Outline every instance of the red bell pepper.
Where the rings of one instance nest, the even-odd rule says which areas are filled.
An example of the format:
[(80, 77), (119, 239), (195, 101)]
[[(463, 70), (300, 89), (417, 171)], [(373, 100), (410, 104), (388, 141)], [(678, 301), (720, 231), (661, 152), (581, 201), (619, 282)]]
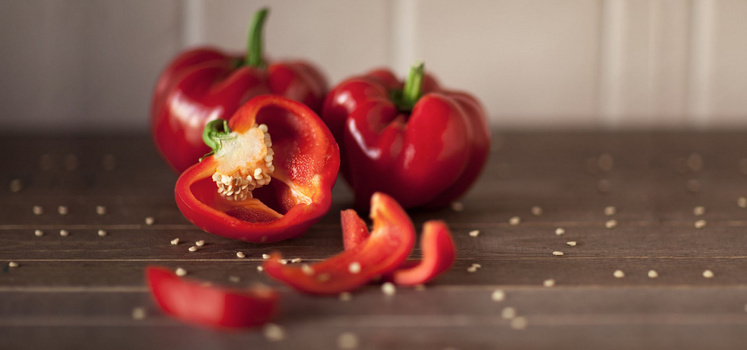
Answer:
[(402, 265), (413, 248), (415, 237), (413, 225), (406, 213), (392, 198), (382, 193), (375, 193), (371, 199), (371, 216), (374, 227), (369, 237), (364, 241), (352, 248), (321, 262), (309, 265), (286, 265), (281, 263), (279, 253), (274, 253), (264, 264), (264, 270), (270, 276), (300, 291), (312, 294), (327, 295), (334, 295), (360, 287), (377, 277), (390, 273)]
[(303, 104), (275, 95), (265, 95), (253, 99), (240, 108), (228, 122), (221, 120), (212, 121), (205, 129), (204, 140), (214, 151), (185, 171), (177, 180), (175, 191), (176, 202), (183, 215), (194, 224), (209, 233), (251, 242), (271, 242), (293, 237), (303, 233), (329, 210), (331, 203), (331, 190), (336, 180), (339, 167), (339, 150), (330, 132), (316, 114)]
[(198, 161), (209, 149), (202, 143), (202, 132), (207, 123), (216, 119), (227, 119), (242, 105), (253, 97), (263, 94), (278, 94), (302, 102), (316, 112), (320, 110), (327, 87), (326, 80), (319, 70), (309, 63), (303, 61), (269, 62), (264, 59), (262, 52), (262, 28), (269, 10), (263, 9), (255, 14), (250, 30), (246, 56), (227, 54), (210, 47), (197, 48), (182, 53), (171, 62), (161, 75), (156, 86), (151, 111), (151, 128), (154, 141), (161, 154), (176, 171), (181, 172)]
[(266, 323), (276, 314), (279, 295), (274, 290), (267, 287), (256, 287), (244, 290), (235, 290), (216, 287), (207, 284), (194, 281), (183, 280), (166, 268), (158, 267), (147, 267), (146, 276), (152, 295), (161, 309), (167, 313), (185, 321), (209, 327), (228, 327), (232, 328), (247, 327), (255, 327)]
[(425, 74), (421, 63), (413, 68), (403, 87), (388, 70), (377, 70), (365, 75), (345, 80), (331, 91), (325, 100), (321, 115), (340, 145), (342, 157), (342, 173), (355, 192), (357, 207), (365, 207), (371, 194), (378, 191), (391, 195), (405, 208), (425, 206), (444, 206), (463, 194), (480, 174), (489, 153), (490, 135), (485, 113), (479, 102), (469, 94), (442, 89), (431, 76)]

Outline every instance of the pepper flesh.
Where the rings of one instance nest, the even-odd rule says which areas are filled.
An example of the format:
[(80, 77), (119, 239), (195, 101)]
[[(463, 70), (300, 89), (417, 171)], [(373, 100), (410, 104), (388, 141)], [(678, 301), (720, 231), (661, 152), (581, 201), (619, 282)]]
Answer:
[(255, 38), (254, 42), (250, 41), (247, 57), (225, 53), (210, 47), (195, 48), (179, 55), (168, 65), (158, 79), (151, 108), (151, 127), (153, 139), (159, 151), (173, 169), (180, 173), (196, 162), (210, 150), (202, 141), (202, 132), (208, 122), (217, 119), (228, 119), (240, 106), (253, 97), (265, 94), (277, 94), (303, 103), (319, 113), (327, 87), (326, 80), (318, 68), (308, 62), (297, 60), (293, 61), (269, 62), (262, 57), (261, 29), (268, 10), (260, 10), (255, 16), (255, 23), (258, 17), (263, 18), (250, 34), (250, 38)]
[(182, 279), (166, 268), (150, 266), (146, 268), (146, 277), (152, 294), (159, 307), (165, 312), (175, 317), (188, 322), (210, 327), (220, 327), (234, 328), (255, 327), (266, 323), (277, 313), (278, 295), (274, 290), (267, 287), (258, 287), (242, 290), (236, 290), (221, 288), (202, 283)]
[(265, 95), (253, 99), (239, 109), (227, 124), (232, 133), (242, 134), (257, 127), (258, 124), (265, 124), (272, 137), (273, 163), (272, 181), (252, 191), (252, 198), (237, 200), (221, 195), (213, 180), (214, 175), (221, 164), (217, 153), (208, 156), (185, 171), (178, 179), (175, 190), (176, 203), (184, 216), (194, 224), (209, 233), (251, 242), (272, 242), (293, 237), (303, 233), (329, 210), (331, 203), (331, 190), (336, 180), (339, 164), (339, 151), (333, 138), (326, 126), (309, 108), (300, 103), (276, 95)]
[(355, 192), (356, 204), (359, 208), (364, 208), (370, 195), (377, 190), (391, 195), (405, 208), (429, 206), (434, 207), (445, 206), (463, 194), (478, 177), (487, 159), (490, 141), (489, 129), (483, 108), (477, 100), (467, 93), (451, 91), (441, 88), (434, 78), (426, 73), (422, 78), (421, 95), (410, 111), (408, 106), (400, 105), (396, 96), (405, 88), (390, 71), (382, 69), (345, 80), (330, 91), (325, 100), (321, 115), (340, 145), (342, 158), (342, 174)]
[(354, 210), (350, 209), (341, 212), (341, 222), (343, 234), (343, 244), (345, 250), (349, 250), (366, 240), (370, 234), (366, 224)]
[(302, 292), (321, 295), (334, 295), (361, 287), (376, 277), (392, 272), (406, 260), (414, 245), (415, 235), (412, 223), (407, 215), (394, 199), (382, 193), (375, 193), (371, 199), (371, 217), (375, 226), (367, 239), (354, 247), (328, 259), (311, 265), (297, 266), (282, 264), (280, 253), (274, 253), (264, 264), (264, 271), (270, 276)]

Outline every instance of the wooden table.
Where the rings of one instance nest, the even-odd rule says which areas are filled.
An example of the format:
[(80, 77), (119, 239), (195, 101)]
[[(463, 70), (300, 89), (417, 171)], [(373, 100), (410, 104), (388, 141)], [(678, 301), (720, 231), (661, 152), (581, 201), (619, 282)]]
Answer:
[[(334, 349), (357, 344), (358, 349), (727, 349), (743, 349), (747, 344), (747, 204), (738, 200), (747, 193), (747, 136), (745, 132), (673, 133), (530, 132), (496, 134), (488, 166), (478, 185), (462, 200), (463, 210), (420, 211), (411, 213), (417, 228), (427, 219), (439, 218), (448, 221), (460, 251), (454, 268), (423, 290), (399, 288), (395, 297), (386, 297), (375, 284), (355, 293), (350, 301), (301, 295), (268, 279), (256, 270), (262, 254), (278, 249), (288, 256), (315, 262), (342, 250), (338, 211), (351, 205), (351, 197), (341, 180), (336, 188), (333, 210), (299, 239), (263, 245), (233, 241), (204, 233), (187, 222), (175, 206), (172, 192), (176, 176), (163, 164), (146, 136), (81, 136), (4, 135), (0, 140), (0, 316), (0, 349), (68, 348), (73, 349)], [(153, 302), (142, 278), (145, 265), (184, 267), (191, 277), (244, 287), (260, 281), (280, 288), (283, 312), (275, 322), (284, 330), (283, 340), (268, 339), (262, 331), (220, 332), (188, 326), (161, 313)], [(187, 251), (199, 239), (207, 243), (195, 252)], [(504, 300), (493, 301), (494, 291), (504, 292)], [(474, 264), (482, 265), (474, 273), (467, 270)], [(40, 206), (44, 212), (36, 216), (33, 206)], [(248, 256), (242, 260), (235, 256), (239, 250)], [(106, 214), (98, 215), (97, 206), (104, 206)], [(147, 216), (155, 219), (153, 225), (145, 225)], [(176, 237), (182, 241), (178, 246), (169, 244)], [(60, 206), (67, 207), (67, 215), (59, 214)], [(706, 270), (713, 272), (712, 278), (703, 277)], [(467, 233), (479, 229), (477, 238)]]

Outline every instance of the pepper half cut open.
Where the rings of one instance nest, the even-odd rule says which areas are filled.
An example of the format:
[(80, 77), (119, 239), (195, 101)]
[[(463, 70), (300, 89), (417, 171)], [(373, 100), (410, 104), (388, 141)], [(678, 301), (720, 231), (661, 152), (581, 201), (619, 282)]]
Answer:
[(303, 233), (329, 210), (331, 203), (331, 190), (336, 180), (340, 161), (338, 147), (329, 130), (314, 112), (302, 104), (280, 96), (265, 95), (254, 98), (241, 107), (229, 121), (217, 120), (208, 123), (203, 134), (204, 142), (212, 148), (212, 152), (184, 172), (177, 181), (175, 192), (176, 203), (184, 216), (194, 224), (207, 232), (230, 238), (252, 242), (272, 242), (294, 237)]

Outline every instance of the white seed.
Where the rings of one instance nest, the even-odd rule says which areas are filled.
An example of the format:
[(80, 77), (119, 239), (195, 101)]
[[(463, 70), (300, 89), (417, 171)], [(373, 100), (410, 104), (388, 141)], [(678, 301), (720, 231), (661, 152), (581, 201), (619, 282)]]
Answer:
[(339, 299), (342, 301), (348, 301), (352, 299), (352, 294), (348, 292), (343, 292), (339, 294)]
[(453, 211), (458, 212), (460, 212), (464, 210), (464, 204), (458, 201), (455, 201), (451, 203), (451, 207)]
[(565, 254), (561, 251), (554, 251), (552, 252), (553, 256), (562, 256)]
[(267, 133), (268, 132), (268, 128), (266, 124), (259, 124), (258, 127), (263, 133)]
[(507, 319), (512, 319), (516, 317), (516, 309), (512, 307), (504, 307), (502, 310), (501, 314), (502, 318)]
[(706, 221), (701, 219), (702, 220), (697, 220), (694, 225), (695, 228), (700, 229), (705, 227), (706, 225)]
[(8, 267), (13, 268), (15, 268), (19, 266), (20, 265), (16, 262), (12, 262), (12, 261), (8, 263)]
[(288, 260), (286, 259), (280, 259), (279, 262), (284, 265), (287, 265), (288, 264)]
[(257, 271), (259, 272), (263, 272), (264, 270), (263, 266), (262, 265), (258, 265), (257, 267)]
[(35, 236), (40, 237), (44, 235), (44, 232), (42, 230), (38, 230), (38, 229), (34, 231)]
[(240, 282), (240, 278), (237, 276), (229, 276), (229, 281), (234, 282), (232, 283), (236, 283)]
[(383, 293), (388, 296), (393, 296), (396, 292), (396, 288), (394, 284), (390, 282), (387, 282), (383, 283), (381, 288)]
[(424, 291), (426, 290), (426, 286), (423, 284), (419, 284), (414, 287), (414, 289), (417, 291)]
[(528, 325), (528, 320), (524, 317), (517, 317), (512, 320), (510, 324), (513, 329), (518, 330), (522, 330), (526, 329)]
[(359, 273), (361, 271), (361, 267), (360, 263), (356, 262), (353, 262), (349, 264), (348, 269), (350, 273), (355, 274)]
[(649, 270), (648, 273), (648, 277), (651, 278), (656, 278), (658, 277), (658, 273), (654, 270)]
[(199, 249), (195, 246), (192, 246), (188, 248), (189, 253), (190, 252), (194, 252), (198, 250)]
[(67, 215), (68, 213), (68, 208), (65, 206), (58, 206), (58, 211), (59, 215)]
[(608, 229), (612, 229), (616, 227), (617, 225), (617, 221), (613, 219), (614, 220), (609, 220), (605, 222), (605, 227)]
[(477, 263), (473, 263), (471, 266), (475, 268), (480, 268), (482, 267), (481, 264)]
[(300, 258), (294, 258), (289, 261), (292, 263), (298, 263), (302, 262), (302, 259)]
[(35, 215), (39, 215), (43, 214), (43, 208), (40, 206), (33, 206), (32, 210)]
[(184, 268), (178, 267), (175, 271), (175, 273), (176, 275), (182, 277), (180, 276), (184, 276), (188, 273), (187, 272)]
[(65, 237), (67, 237), (69, 234), (70, 233), (66, 230), (63, 229), (59, 231), (60, 236)]
[(555, 282), (556, 283), (554, 279), (548, 279), (544, 281), (543, 284), (544, 287), (551, 287), (555, 286)]
[(132, 318), (136, 320), (141, 320), (145, 318), (146, 316), (146, 310), (142, 307), (136, 307), (138, 308), (134, 308), (132, 312)]
[(608, 206), (604, 208), (604, 214), (607, 216), (611, 216), (616, 214), (616, 207), (612, 206)]
[(555, 231), (555, 234), (559, 236), (565, 234), (565, 229), (561, 228), (557, 228)]
[(99, 215), (105, 215), (106, 213), (106, 207), (100, 205), (96, 207), (96, 213)]
[(180, 243), (180, 239), (179, 238), (175, 238), (170, 241), (171, 245), (178, 245)]
[(337, 341), (339, 349), (356, 349), (359, 343), (358, 336), (351, 332), (346, 332), (339, 335)]
[(101, 230), (101, 229), (97, 231), (98, 236), (103, 237), (105, 237), (107, 235), (107, 231), (103, 230)]
[(745, 197), (739, 197), (737, 201), (737, 205), (741, 208), (747, 208), (747, 198)]
[(304, 274), (309, 275), (313, 275), (314, 273), (314, 268), (307, 264), (302, 264), (301, 269)]
[(543, 212), (543, 209), (539, 206), (533, 206), (531, 209), (531, 214), (535, 216), (541, 216)]
[(693, 210), (693, 214), (697, 216), (701, 216), (705, 214), (705, 208), (702, 206), (695, 206)]
[(705, 270), (702, 275), (703, 275), (704, 278), (712, 278), (714, 277), (714, 273), (710, 270)]
[(473, 266), (471, 266), (467, 268), (467, 270), (469, 273), (473, 273), (477, 271), (477, 267)]
[(271, 256), (268, 254), (262, 254), (262, 259), (267, 260), (268, 258), (269, 260)]
[(14, 193), (21, 191), (23, 187), (22, 181), (19, 179), (12, 179), (10, 183), (10, 191)]
[(153, 217), (146, 217), (145, 220), (145, 224), (148, 225), (153, 225), (155, 221)]
[(245, 253), (244, 253), (240, 251), (236, 253), (236, 256), (239, 258), (244, 258), (246, 257)]
[(195, 244), (197, 247), (201, 247), (204, 246), (205, 242), (204, 240), (199, 240), (195, 242)]
[(621, 270), (617, 270), (613, 272), (613, 276), (616, 278), (623, 278), (625, 277), (625, 273)]
[(516, 216), (509, 218), (509, 224), (515, 226), (515, 225), (519, 225), (521, 221), (521, 218), (517, 216)]
[(479, 236), (480, 232), (479, 230), (473, 230), (468, 233), (470, 237), (475, 237)]
[(273, 323), (269, 323), (263, 327), (263, 333), (266, 339), (274, 342), (283, 340), (285, 337), (285, 332), (283, 328)]
[(574, 247), (577, 245), (577, 242), (575, 241), (568, 241), (565, 243), (569, 246)]
[(505, 300), (505, 292), (502, 290), (494, 290), (491, 295), (491, 300), (495, 302), (499, 302)]

